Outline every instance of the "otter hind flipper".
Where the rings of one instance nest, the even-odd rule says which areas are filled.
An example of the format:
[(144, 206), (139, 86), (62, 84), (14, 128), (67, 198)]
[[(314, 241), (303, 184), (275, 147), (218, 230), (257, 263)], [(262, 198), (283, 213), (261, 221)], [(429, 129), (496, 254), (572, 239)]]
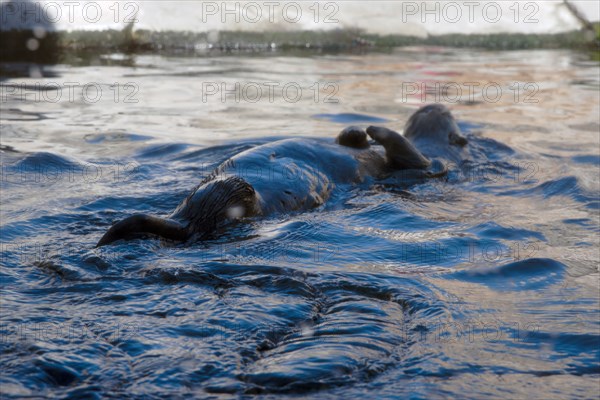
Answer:
[(386, 152), (386, 156), (389, 166), (395, 169), (423, 169), (427, 168), (431, 165), (431, 161), (418, 151), (408, 140), (398, 133), (389, 129), (383, 127), (369, 126), (366, 131), (369, 136), (374, 140), (384, 146)]
[(125, 239), (131, 239), (149, 234), (158, 236), (162, 238), (177, 241), (185, 241), (189, 236), (186, 228), (178, 222), (144, 214), (135, 214), (116, 223), (105, 233), (96, 246), (99, 247), (110, 244), (118, 240)]
[(367, 138), (366, 132), (362, 129), (356, 126), (351, 126), (342, 130), (338, 135), (336, 139), (336, 143), (343, 146), (360, 149), (364, 149), (370, 147)]

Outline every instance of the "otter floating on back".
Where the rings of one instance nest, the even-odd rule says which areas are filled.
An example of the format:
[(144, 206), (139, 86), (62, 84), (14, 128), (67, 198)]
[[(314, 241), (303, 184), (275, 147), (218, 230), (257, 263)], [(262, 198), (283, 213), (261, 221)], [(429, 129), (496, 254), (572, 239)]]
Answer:
[[(241, 152), (223, 163), (196, 187), (167, 219), (138, 213), (113, 224), (96, 245), (103, 246), (122, 239), (132, 239), (150, 235), (181, 242), (206, 239), (225, 226), (240, 219), (315, 208), (327, 201), (336, 186), (358, 184), (368, 179), (381, 179), (399, 171), (420, 179), (442, 176), (447, 172), (442, 164), (429, 158), (442, 156), (459, 157), (462, 149), (467, 143), (447, 108), (437, 104), (423, 107), (413, 114), (408, 121), (405, 130), (405, 136), (383, 127), (370, 127), (365, 131), (357, 127), (350, 127), (343, 130), (335, 140), (327, 139), (292, 138), (266, 144)], [(367, 139), (367, 134), (376, 142), (379, 146), (371, 146)]]

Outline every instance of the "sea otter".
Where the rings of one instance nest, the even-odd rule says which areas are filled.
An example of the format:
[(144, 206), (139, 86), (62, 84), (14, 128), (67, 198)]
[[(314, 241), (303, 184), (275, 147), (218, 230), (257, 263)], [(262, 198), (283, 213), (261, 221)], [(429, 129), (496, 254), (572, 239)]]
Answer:
[[(182, 242), (206, 239), (230, 223), (244, 218), (311, 209), (323, 204), (337, 187), (362, 183), (368, 180), (378, 180), (398, 172), (424, 178), (445, 175), (445, 169), (437, 165), (420, 151), (420, 147), (432, 154), (430, 146), (446, 147), (465, 144), (452, 116), (443, 105), (421, 107), (407, 122), (407, 132), (415, 145), (405, 137), (386, 128), (370, 127), (365, 131), (357, 127), (350, 127), (343, 130), (334, 141), (330, 139), (296, 138), (281, 140), (255, 147), (233, 156), (202, 181), (167, 219), (141, 214), (131, 216), (113, 225), (98, 242), (97, 246), (103, 246), (121, 239), (129, 239), (149, 235)], [(367, 139), (367, 134), (376, 142), (371, 145)]]

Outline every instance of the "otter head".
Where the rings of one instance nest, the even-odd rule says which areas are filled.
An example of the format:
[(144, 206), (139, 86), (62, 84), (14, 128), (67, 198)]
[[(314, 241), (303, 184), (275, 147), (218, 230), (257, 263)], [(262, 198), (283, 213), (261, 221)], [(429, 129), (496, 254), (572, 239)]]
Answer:
[(168, 219), (142, 214), (137, 214), (118, 222), (111, 227), (100, 240), (96, 247), (107, 245), (122, 239), (131, 239), (151, 235), (175, 241), (186, 241), (192, 238), (199, 239), (207, 238), (217, 229), (226, 223), (245, 217), (253, 216), (259, 212), (254, 188), (242, 178), (232, 176), (230, 177), (218, 177), (201, 184), (175, 211)]
[(255, 189), (247, 182), (238, 176), (218, 176), (198, 186), (172, 214), (171, 218), (186, 223), (190, 232), (201, 238), (228, 223), (246, 217), (250, 217), (259, 213), (259, 209)]
[(458, 126), (449, 110), (443, 104), (432, 104), (423, 107), (418, 110), (411, 116), (406, 124), (404, 131), (404, 136), (418, 146), (423, 143), (441, 145), (439, 144), (462, 147), (468, 143), (467, 139), (462, 135)]

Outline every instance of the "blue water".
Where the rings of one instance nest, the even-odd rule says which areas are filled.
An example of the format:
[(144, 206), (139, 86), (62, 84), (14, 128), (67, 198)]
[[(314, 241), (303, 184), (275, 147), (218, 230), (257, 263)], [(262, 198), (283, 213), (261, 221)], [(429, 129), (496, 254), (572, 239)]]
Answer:
[[(91, 104), (79, 98), (54, 103), (10, 94), (2, 102), (2, 154), (1, 385), (2, 397), (225, 398), (242, 395), (335, 398), (582, 398), (597, 398), (600, 381), (599, 232), (599, 177), (598, 64), (584, 60), (586, 55), (564, 51), (485, 53), (473, 50), (413, 51), (352, 56), (167, 58), (138, 56), (130, 65), (49, 66), (42, 77), (4, 78), (2, 86), (51, 82), (137, 83), (137, 104), (107, 99)], [(234, 227), (214, 240), (186, 245), (168, 245), (155, 240), (137, 240), (100, 248), (93, 246), (113, 222), (137, 212), (167, 216), (203, 178), (227, 158), (257, 145), (292, 136), (332, 137), (347, 125), (382, 124), (398, 130), (420, 103), (401, 101), (401, 81), (430, 81), (433, 71), (438, 79), (489, 82), (536, 81), (541, 85), (540, 103), (523, 104), (504, 97), (499, 103), (469, 102), (449, 104), (474, 150), (470, 162), (455, 166), (448, 177), (400, 188), (388, 183), (347, 189), (316, 210), (258, 219)], [(259, 81), (297, 82), (306, 89), (316, 82), (337, 82), (337, 103), (314, 102), (313, 91), (294, 104), (278, 98), (256, 102), (201, 98), (202, 81)]]

